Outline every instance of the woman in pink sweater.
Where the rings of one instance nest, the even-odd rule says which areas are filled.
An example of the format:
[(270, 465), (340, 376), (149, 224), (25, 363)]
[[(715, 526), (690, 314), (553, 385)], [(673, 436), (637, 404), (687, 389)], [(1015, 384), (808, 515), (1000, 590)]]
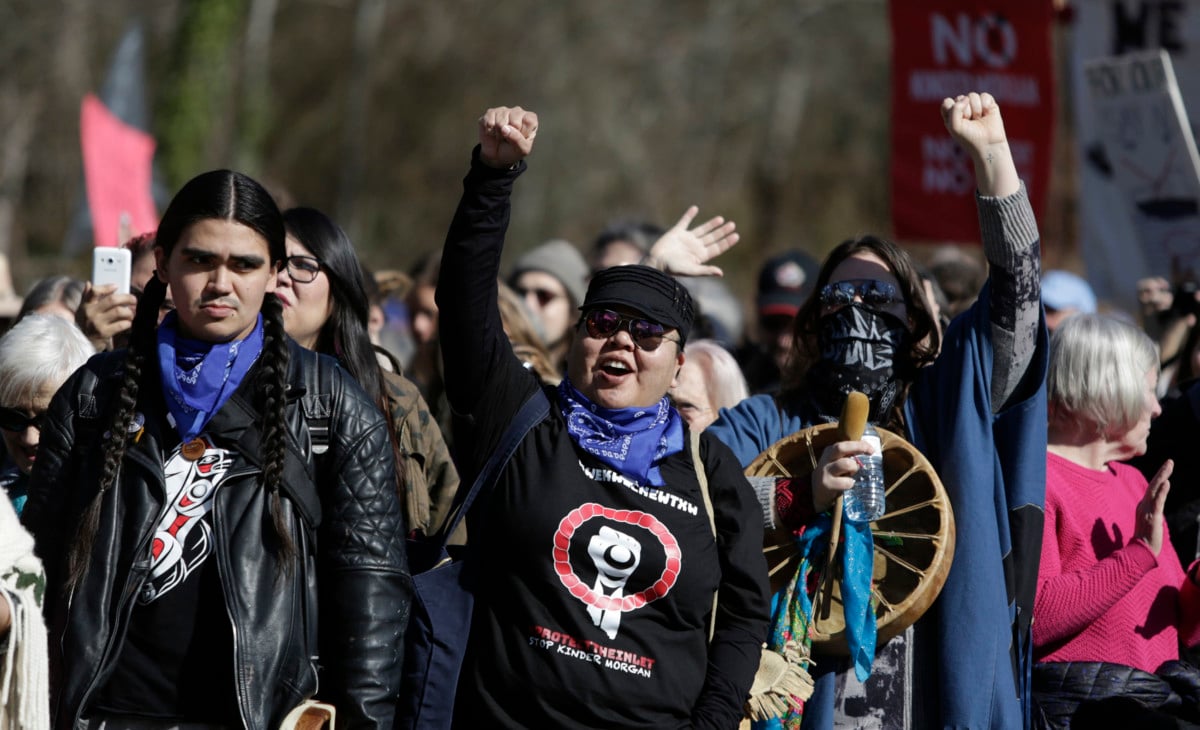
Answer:
[(1155, 396), (1158, 356), (1151, 340), (1134, 326), (1101, 315), (1076, 315), (1065, 321), (1052, 337), (1048, 381), (1049, 419), (1045, 521), (1033, 625), (1034, 661), (1046, 663), (1106, 663), (1153, 673), (1180, 656), (1180, 644), (1190, 647), (1200, 642), (1200, 596), (1195, 563), (1186, 575), (1171, 544), (1162, 512), (1173, 462), (1166, 461), (1148, 485), (1139, 471), (1120, 462), (1145, 452), (1150, 421), (1161, 412)]

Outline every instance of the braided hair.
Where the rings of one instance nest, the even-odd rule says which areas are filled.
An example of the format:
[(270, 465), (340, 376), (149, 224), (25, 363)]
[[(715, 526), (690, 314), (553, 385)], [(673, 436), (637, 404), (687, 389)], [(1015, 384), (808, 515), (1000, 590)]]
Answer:
[[(123, 376), (104, 438), (104, 455), (97, 491), (82, 514), (77, 535), (66, 557), (66, 592), (70, 592), (82, 578), (90, 558), (99, 523), (104, 496), (116, 483), (129, 442), (141, 384), (153, 371), (156, 354), (158, 313), (168, 290), (161, 271), (147, 283), (137, 308), (124, 361)], [(260, 184), (245, 175), (227, 170), (218, 170), (199, 175), (184, 185), (171, 201), (157, 229), (155, 246), (162, 249), (163, 260), (169, 259), (176, 244), (193, 224), (206, 220), (226, 220), (249, 227), (266, 241), (272, 264), (277, 266), (287, 255), (282, 217), (272, 198)], [(286, 447), (285, 396), (288, 365), (287, 338), (283, 331), (281, 308), (277, 299), (269, 293), (263, 300), (264, 340), (258, 375), (263, 401), (261, 426), (264, 446), (263, 484), (271, 494), (269, 508), (281, 563), (289, 570), (295, 555), (295, 545), (283, 516), (280, 491)]]
[(396, 436), (397, 432), (387, 395), (387, 385), (368, 332), (369, 307), (370, 303), (363, 271), (351, 241), (343, 229), (321, 211), (307, 207), (289, 208), (283, 215), (286, 231), (318, 259), (330, 285), (331, 312), (319, 331), (314, 351), (334, 357), (360, 385), (384, 417), (388, 425), (395, 463), (398, 494), (403, 495), (404, 463)]

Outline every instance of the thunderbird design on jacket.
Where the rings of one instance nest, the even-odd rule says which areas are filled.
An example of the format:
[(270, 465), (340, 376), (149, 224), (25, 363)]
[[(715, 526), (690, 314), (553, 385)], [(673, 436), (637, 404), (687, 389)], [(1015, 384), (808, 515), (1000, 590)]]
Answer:
[(195, 460), (186, 459), (179, 446), (166, 462), (164, 470), (167, 499), (167, 505), (151, 544), (151, 572), (141, 589), (137, 601), (144, 605), (152, 602), (182, 583), (206, 560), (213, 550), (213, 530), (207, 515), (212, 511), (214, 495), (233, 461), (227, 452), (206, 441), (204, 454)]

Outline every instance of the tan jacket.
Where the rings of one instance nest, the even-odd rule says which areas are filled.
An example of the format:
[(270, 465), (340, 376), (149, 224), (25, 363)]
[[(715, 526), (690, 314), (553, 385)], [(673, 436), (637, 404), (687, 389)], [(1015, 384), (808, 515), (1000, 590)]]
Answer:
[[(410, 530), (418, 530), (425, 534), (430, 534), (438, 529), (444, 520), (459, 485), (459, 477), (440, 429), (416, 385), (406, 378), (391, 372), (385, 372), (388, 399), (391, 406), (391, 416), (397, 430), (397, 438), (404, 460), (405, 494), (400, 495), (405, 508)], [(450, 544), (466, 544), (466, 525), (464, 520), (451, 537)]]

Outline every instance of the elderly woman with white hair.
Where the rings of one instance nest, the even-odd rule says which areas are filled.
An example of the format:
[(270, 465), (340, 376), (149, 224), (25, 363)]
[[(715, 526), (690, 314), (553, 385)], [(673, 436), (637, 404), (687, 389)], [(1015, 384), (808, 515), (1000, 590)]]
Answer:
[(0, 338), (0, 436), (4, 441), (5, 459), (0, 471), (0, 481), (18, 514), (22, 511), (26, 496), (29, 476), (36, 458), (42, 420), (52, 397), (66, 379), (95, 353), (95, 349), (74, 323), (60, 316), (44, 314), (32, 314), (22, 319)]
[(1200, 595), (1195, 562), (1186, 573), (1171, 545), (1163, 511), (1173, 464), (1168, 459), (1148, 483), (1138, 470), (1121, 462), (1144, 453), (1151, 420), (1161, 412), (1154, 392), (1158, 375), (1157, 353), (1153, 342), (1135, 326), (1101, 315), (1079, 314), (1063, 322), (1052, 338), (1048, 382), (1049, 413), (1045, 520), (1033, 626), (1035, 666), (1034, 692), (1050, 727), (1087, 724), (1086, 717), (1095, 717), (1103, 724), (1125, 715), (1137, 719), (1166, 710), (1160, 703), (1171, 693), (1167, 682), (1152, 673), (1175, 678), (1188, 671), (1179, 661), (1181, 648), (1200, 644)]
[(0, 500), (0, 728), (35, 728), (50, 727), (46, 633), (41, 614), (41, 601), (46, 584), (41, 564), (33, 552), (33, 540), (16, 520), (26, 498), (30, 471), (35, 460), (43, 417), (50, 401), (63, 382), (96, 351), (72, 321), (55, 314), (31, 314), (21, 319), (0, 338), (0, 430), (6, 454), (0, 480), (12, 504)]
[(699, 339), (688, 343), (684, 348), (685, 361), (669, 393), (680, 415), (692, 430), (699, 432), (715, 421), (721, 408), (732, 408), (750, 395), (746, 379), (733, 356), (713, 339)]

